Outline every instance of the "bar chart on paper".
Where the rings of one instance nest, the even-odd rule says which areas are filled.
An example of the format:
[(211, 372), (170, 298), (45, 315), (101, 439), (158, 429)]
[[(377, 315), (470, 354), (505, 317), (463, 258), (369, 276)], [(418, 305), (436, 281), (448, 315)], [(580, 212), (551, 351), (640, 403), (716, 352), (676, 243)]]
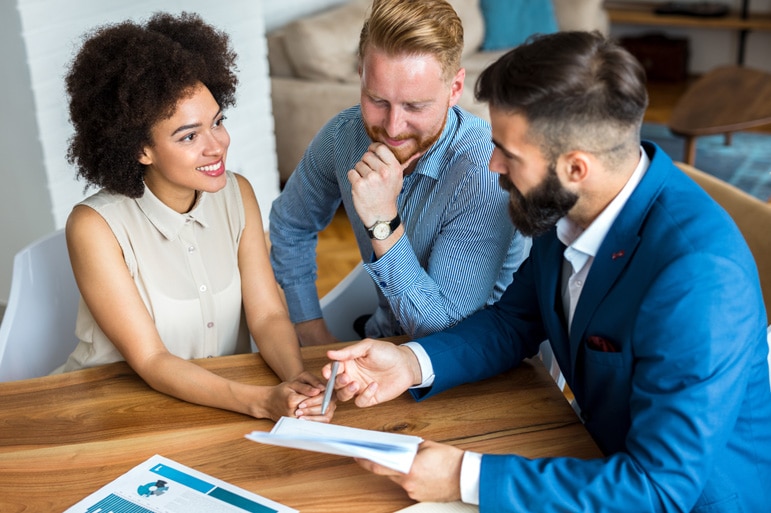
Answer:
[(106, 497), (87, 509), (85, 513), (155, 513), (153, 510), (147, 509), (119, 496), (111, 494)]

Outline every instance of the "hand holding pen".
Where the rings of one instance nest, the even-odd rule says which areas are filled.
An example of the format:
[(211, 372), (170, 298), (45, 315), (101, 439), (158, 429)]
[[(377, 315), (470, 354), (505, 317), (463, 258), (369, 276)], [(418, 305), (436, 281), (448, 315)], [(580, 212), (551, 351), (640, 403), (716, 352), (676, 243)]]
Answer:
[(326, 414), (328, 408), (331, 400), (332, 394), (334, 390), (335, 378), (336, 378), (339, 366), (339, 362), (335, 360), (332, 364), (330, 376), (328, 380), (323, 398), (322, 407), (321, 411), (322, 415)]
[[(392, 399), (400, 395), (411, 387), (420, 384), (422, 380), (420, 366), (416, 356), (408, 346), (396, 345), (390, 342), (371, 339), (365, 339), (360, 342), (341, 349), (327, 351), (327, 357), (334, 361), (339, 361), (340, 366), (334, 384), (338, 401), (346, 401), (355, 397), (355, 404), (360, 407), (372, 406)], [(333, 364), (327, 364), (321, 373), (331, 372)]]

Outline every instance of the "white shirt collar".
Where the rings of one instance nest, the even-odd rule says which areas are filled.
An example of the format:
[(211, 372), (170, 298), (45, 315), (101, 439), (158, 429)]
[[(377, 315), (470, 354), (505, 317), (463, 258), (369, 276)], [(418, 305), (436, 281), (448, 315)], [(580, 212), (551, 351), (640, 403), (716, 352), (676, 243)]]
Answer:
[(650, 163), (650, 159), (641, 146), (640, 151), (641, 157), (635, 170), (619, 193), (588, 227), (584, 230), (567, 217), (560, 218), (556, 226), (558, 239), (567, 246), (564, 257), (571, 262), (575, 271), (581, 269), (589, 258), (595, 257), (600, 247), (616, 218), (641, 180)]

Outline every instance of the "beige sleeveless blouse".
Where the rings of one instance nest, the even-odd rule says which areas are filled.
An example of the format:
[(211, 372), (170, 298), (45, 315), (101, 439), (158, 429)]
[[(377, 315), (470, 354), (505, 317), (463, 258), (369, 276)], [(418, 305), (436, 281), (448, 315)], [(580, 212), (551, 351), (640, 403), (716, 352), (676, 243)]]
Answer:
[[(100, 191), (80, 203), (94, 209), (106, 220), (122, 249), (126, 265), (165, 345), (172, 354), (187, 359), (242, 353), (250, 351), (250, 339), (242, 313), (241, 283), (238, 265), (238, 245), (246, 221), (238, 182), (230, 171), (225, 189), (214, 193), (202, 193), (193, 209), (185, 214), (179, 214), (165, 205), (146, 188), (143, 197), (135, 199)], [(122, 356), (101, 330), (81, 297), (75, 331), (80, 342), (63, 367), (67, 371), (123, 360)]]

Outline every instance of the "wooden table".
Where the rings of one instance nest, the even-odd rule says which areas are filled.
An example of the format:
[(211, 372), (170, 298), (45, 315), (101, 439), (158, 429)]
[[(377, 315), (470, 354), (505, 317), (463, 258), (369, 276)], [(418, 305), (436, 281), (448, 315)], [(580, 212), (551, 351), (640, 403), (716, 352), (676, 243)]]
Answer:
[(671, 131), (686, 138), (684, 161), (690, 165), (694, 165), (696, 148), (696, 137), (705, 135), (726, 134), (726, 144), (730, 144), (730, 133), (771, 123), (771, 74), (758, 70), (736, 66), (724, 66), (711, 71), (701, 77), (689, 87), (674, 107), (669, 123)]
[[(401, 488), (384, 478), (366, 472), (350, 458), (259, 444), (243, 438), (252, 430), (271, 430), (273, 422), (180, 401), (152, 390), (123, 362), (66, 374), (0, 384), (0, 510), (4, 513), (62, 511), (156, 453), (205, 473), (304, 512), (392, 512), (413, 503)], [(462, 386), (418, 404), (408, 394), (374, 408), (358, 409), (351, 403), (340, 404), (333, 422), (349, 426), (411, 434), (473, 450), (494, 453), (512, 452), (530, 457), (553, 456), (597, 457), (601, 454), (541, 364), (526, 362), (518, 369), (483, 382)], [(272, 384), (278, 381), (257, 353), (200, 360), (196, 363), (230, 379), (256, 384)], [(307, 368), (316, 373), (325, 362), (325, 347), (303, 348)]]

